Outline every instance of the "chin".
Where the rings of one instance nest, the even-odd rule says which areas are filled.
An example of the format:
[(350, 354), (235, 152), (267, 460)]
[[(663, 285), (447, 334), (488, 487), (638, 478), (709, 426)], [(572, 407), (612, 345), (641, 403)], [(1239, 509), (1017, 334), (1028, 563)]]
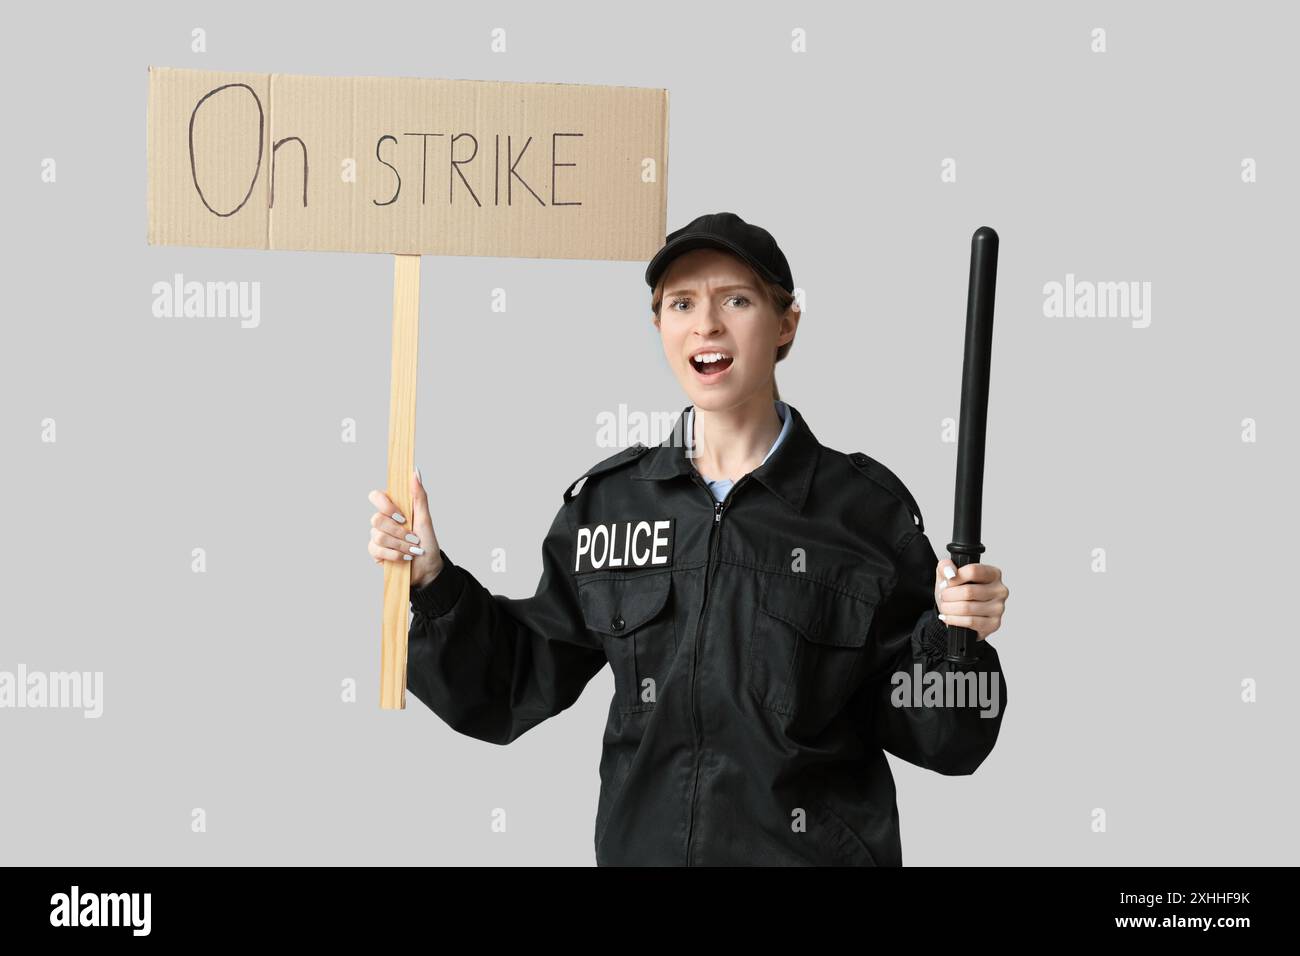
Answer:
[(687, 394), (696, 409), (711, 412), (725, 411), (741, 404), (744, 399), (742, 394), (731, 388), (724, 389), (698, 390), (693, 394), (689, 389)]
[(738, 379), (733, 379), (710, 386), (700, 382), (694, 372), (688, 368), (685, 373), (686, 379), (679, 378), (679, 384), (691, 404), (698, 409), (711, 412), (722, 411), (737, 407), (753, 395), (752, 391), (746, 392), (745, 383)]

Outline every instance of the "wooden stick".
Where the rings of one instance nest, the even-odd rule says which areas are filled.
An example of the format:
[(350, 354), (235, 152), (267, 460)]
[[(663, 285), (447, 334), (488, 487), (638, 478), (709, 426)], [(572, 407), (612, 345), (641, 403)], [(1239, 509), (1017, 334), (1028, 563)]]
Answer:
[[(410, 531), (413, 514), (410, 488), (414, 466), (414, 452), (418, 339), (420, 255), (395, 255), (392, 355), (388, 457), (388, 497), (407, 520), (406, 527)], [(405, 702), (411, 561), (385, 561), (380, 703), (381, 709), (405, 709)]]

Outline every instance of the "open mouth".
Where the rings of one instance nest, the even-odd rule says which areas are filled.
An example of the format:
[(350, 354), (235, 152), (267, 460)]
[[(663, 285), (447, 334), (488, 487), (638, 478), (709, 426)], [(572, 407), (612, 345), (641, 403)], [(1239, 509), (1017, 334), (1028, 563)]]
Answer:
[(734, 360), (730, 354), (720, 351), (698, 353), (690, 357), (690, 364), (697, 374), (706, 380), (718, 377), (730, 368)]

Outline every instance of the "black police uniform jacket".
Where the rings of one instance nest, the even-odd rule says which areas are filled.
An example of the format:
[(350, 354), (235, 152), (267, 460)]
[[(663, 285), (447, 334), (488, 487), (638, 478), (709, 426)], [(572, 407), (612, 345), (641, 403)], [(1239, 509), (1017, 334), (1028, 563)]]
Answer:
[[(457, 732), (503, 745), (574, 703), (590, 679), (608, 662), (615, 682), (604, 735), (594, 844), (597, 865), (902, 865), (895, 785), (884, 752), (943, 774), (970, 774), (993, 749), (1007, 702), (996, 650), (986, 641), (977, 642), (979, 661), (963, 667), (945, 662), (946, 625), (937, 619), (933, 592), (937, 559), (912, 496), (889, 470), (863, 453), (845, 454), (821, 445), (793, 406), (791, 432), (766, 462), (738, 480), (722, 504), (716, 501), (679, 441), (627, 448), (595, 465), (570, 486), (543, 544), (543, 570), (535, 596), (517, 600), (493, 594), (442, 551), (445, 568), (429, 585), (412, 591), (407, 688)], [(974, 669), (997, 693), (996, 716), (981, 715), (982, 707), (893, 706), (891, 674)]]

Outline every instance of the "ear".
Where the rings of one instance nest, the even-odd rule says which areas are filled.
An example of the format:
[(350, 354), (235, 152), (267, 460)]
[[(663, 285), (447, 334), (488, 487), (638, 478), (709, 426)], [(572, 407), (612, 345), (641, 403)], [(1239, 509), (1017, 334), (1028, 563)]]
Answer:
[(781, 317), (780, 321), (777, 344), (780, 346), (792, 341), (795, 335), (801, 315), (796, 299)]

